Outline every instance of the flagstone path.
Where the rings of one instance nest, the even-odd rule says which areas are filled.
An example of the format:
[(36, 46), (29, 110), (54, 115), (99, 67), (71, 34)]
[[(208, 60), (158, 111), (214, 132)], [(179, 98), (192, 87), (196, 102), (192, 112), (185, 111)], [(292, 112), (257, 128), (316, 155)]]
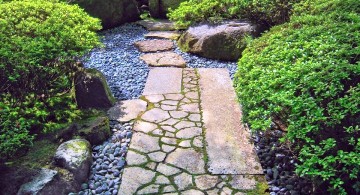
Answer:
[[(227, 69), (156, 68), (151, 68), (143, 94), (139, 100), (125, 101), (111, 112), (115, 120), (125, 121), (131, 118), (135, 118), (132, 137), (126, 159), (126, 165), (122, 174), (121, 183), (118, 195), (145, 194), (183, 194), (194, 195), (207, 194), (211, 195), (220, 194), (236, 195), (247, 194), (265, 194), (268, 187), (262, 169), (251, 142), (249, 132), (241, 122), (242, 115), (230, 77)], [(139, 48), (148, 47), (151, 53), (142, 55), (142, 60), (147, 55), (160, 55), (168, 52), (156, 52), (171, 49), (171, 44), (161, 39), (136, 43)], [(156, 32), (148, 37), (156, 36), (171, 39), (173, 32), (166, 32), (160, 35)], [(165, 58), (162, 63), (166, 66), (172, 66), (177, 63)], [(159, 44), (160, 49), (152, 50), (151, 45)], [(155, 64), (161, 60), (155, 58)], [(132, 108), (137, 116), (131, 113)], [(149, 66), (157, 66), (149, 62)], [(182, 63), (179, 67), (185, 67)]]

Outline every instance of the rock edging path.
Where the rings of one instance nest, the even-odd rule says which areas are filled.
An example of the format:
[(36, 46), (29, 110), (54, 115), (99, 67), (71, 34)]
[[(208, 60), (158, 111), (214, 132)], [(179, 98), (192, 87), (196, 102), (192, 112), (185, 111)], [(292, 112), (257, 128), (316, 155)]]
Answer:
[[(207, 129), (204, 128), (202, 108), (201, 107), (201, 92), (199, 83), (200, 77), (197, 69), (178, 69), (182, 74), (181, 90), (176, 93), (157, 93), (153, 90), (151, 94), (140, 97), (149, 104), (146, 111), (138, 116), (133, 129), (134, 131), (126, 158), (127, 165), (124, 170), (118, 195), (137, 194), (241, 194), (251, 192), (261, 195), (267, 187), (262, 171), (261, 167), (248, 167), (245, 174), (236, 172), (234, 173), (229, 170), (223, 170), (223, 172), (214, 172), (209, 170), (210, 161), (207, 150), (209, 142), (205, 140)], [(149, 71), (156, 71), (166, 75), (165, 72), (173, 70), (170, 68), (156, 68)], [(256, 156), (246, 156), (244, 160), (253, 163), (258, 163)], [(248, 151), (253, 151), (253, 146), (248, 144), (244, 144), (249, 147)], [(148, 80), (144, 90), (153, 82)], [(221, 159), (225, 165), (228, 159)], [(173, 77), (169, 73), (167, 77)], [(241, 132), (245, 134), (248, 132)]]

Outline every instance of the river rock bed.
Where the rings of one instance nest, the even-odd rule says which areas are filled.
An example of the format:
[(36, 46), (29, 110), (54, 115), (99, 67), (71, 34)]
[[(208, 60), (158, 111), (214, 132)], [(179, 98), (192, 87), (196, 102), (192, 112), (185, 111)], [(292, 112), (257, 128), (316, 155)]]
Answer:
[(77, 194), (82, 195), (96, 194), (113, 195), (117, 195), (119, 187), (121, 180), (121, 176), (123, 169), (125, 165), (125, 157), (132, 135), (132, 128), (133, 124), (132, 122), (123, 124), (116, 122), (112, 122), (110, 123), (113, 134), (111, 138), (110, 138), (101, 145), (96, 146), (92, 148), (93, 152), (92, 156), (94, 161), (90, 169), (90, 174), (88, 182), (82, 184), (82, 190)]
[(291, 152), (285, 145), (280, 143), (279, 139), (284, 136), (284, 132), (280, 130), (269, 130), (265, 132), (256, 132), (253, 137), (254, 142), (256, 151), (259, 158), (264, 171), (265, 176), (268, 182), (270, 193), (272, 195), (289, 195), (312, 194), (312, 185), (310, 181), (304, 178), (299, 177), (295, 175), (295, 168), (297, 161), (293, 156)]
[[(141, 52), (139, 52), (133, 44), (137, 41), (145, 40), (144, 35), (149, 32), (142, 27), (138, 25), (130, 23), (131, 24), (125, 24), (119, 27), (101, 32), (100, 35), (102, 38), (103, 47), (93, 49), (90, 53), (85, 56), (82, 60), (86, 68), (95, 68), (100, 71), (105, 75), (109, 86), (115, 98), (121, 100), (136, 99), (141, 95), (144, 88), (149, 69), (148, 65), (143, 62), (140, 58)], [(237, 67), (237, 62), (226, 62), (208, 59), (191, 54), (185, 53), (176, 48), (174, 52), (181, 55), (185, 60), (188, 68), (228, 68), (232, 79)]]

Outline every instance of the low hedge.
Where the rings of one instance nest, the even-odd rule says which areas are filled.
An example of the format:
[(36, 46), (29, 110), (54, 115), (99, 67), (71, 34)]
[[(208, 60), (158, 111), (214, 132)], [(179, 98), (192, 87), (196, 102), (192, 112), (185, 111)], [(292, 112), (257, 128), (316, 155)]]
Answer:
[(74, 5), (69, 5), (55, 1), (35, 0), (26, 0), (24, 1), (13, 1), (0, 3), (0, 91), (0, 160), (13, 155), (18, 149), (29, 146), (37, 133), (42, 133), (53, 130), (61, 126), (60, 124), (68, 122), (77, 117), (79, 113), (71, 93), (73, 75), (76, 68), (76, 57), (81, 55), (100, 44), (96, 31), (101, 29), (100, 21), (89, 16), (80, 8)]
[(299, 162), (296, 171), (300, 176), (306, 176), (314, 179), (320, 189), (326, 186), (331, 193), (338, 194), (355, 194), (360, 192), (360, 83), (360, 1), (354, 0), (308, 0), (297, 5), (289, 23), (274, 27), (260, 38), (252, 41), (239, 61), (234, 83), (245, 114), (245, 121), (251, 124), (252, 129), (267, 129), (272, 122), (276, 122), (286, 127), (288, 132), (286, 139), (292, 143), (293, 149), (297, 152)]
[(292, 12), (292, 5), (301, 0), (264, 0), (260, 1), (256, 0), (187, 0), (189, 1), (182, 2), (178, 8), (174, 10), (170, 10), (168, 14), (169, 19), (175, 21), (178, 26), (183, 27), (187, 27), (197, 22), (210, 21), (215, 21), (225, 19), (247, 19), (259, 24), (262, 24), (266, 26), (270, 26), (287, 22)]

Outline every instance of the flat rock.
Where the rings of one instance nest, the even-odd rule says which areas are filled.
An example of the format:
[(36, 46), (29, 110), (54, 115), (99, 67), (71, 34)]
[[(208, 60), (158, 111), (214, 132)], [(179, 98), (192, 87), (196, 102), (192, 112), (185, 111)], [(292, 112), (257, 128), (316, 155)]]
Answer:
[(213, 174), (263, 174), (261, 166), (255, 153), (253, 144), (250, 143), (250, 137), (249, 133), (245, 128), (241, 121), (242, 115), (230, 77), (227, 69), (203, 69), (199, 69), (200, 79), (200, 86), (202, 97), (201, 106), (203, 110), (203, 120), (206, 131), (207, 152), (209, 157), (208, 164), (208, 170)]
[(181, 192), (182, 195), (204, 195), (204, 193), (200, 191), (191, 189), (192, 190), (189, 190)]
[(203, 158), (203, 154), (192, 149), (187, 149), (177, 148), (174, 152), (170, 153), (166, 159), (165, 162), (176, 166), (177, 167), (182, 168), (186, 170), (192, 174), (200, 174), (205, 173), (204, 167), (205, 165)]
[(191, 186), (192, 186), (192, 176), (184, 172), (174, 177), (174, 182), (178, 187), (179, 190), (183, 190)]
[(130, 149), (134, 149), (139, 151), (142, 152), (147, 153), (156, 151), (160, 150), (160, 147), (158, 143), (159, 139), (160, 138), (150, 136), (146, 134), (140, 133), (134, 133), (131, 140)]
[(139, 165), (143, 164), (147, 162), (147, 160), (146, 156), (140, 154), (130, 150), (130, 151), (127, 152), (126, 161), (128, 166), (129, 165)]
[(172, 52), (162, 52), (158, 53), (150, 53), (141, 55), (140, 58), (142, 60), (147, 64), (150, 66), (155, 67), (178, 67), (182, 68), (186, 67), (186, 62), (183, 58), (183, 57), (176, 53)]
[(153, 39), (155, 40), (150, 40), (138, 41), (134, 43), (135, 47), (136, 47), (142, 52), (151, 52), (164, 51), (168, 51), (173, 49), (174, 48), (174, 44), (172, 41), (168, 40), (167, 40)]
[(118, 194), (119, 195), (133, 195), (139, 187), (152, 181), (152, 180), (155, 176), (155, 172), (141, 168), (137, 167), (126, 167), (122, 176), (122, 180)]
[(218, 182), (219, 182), (219, 178), (217, 176), (205, 175), (195, 176), (195, 182), (197, 187), (202, 190), (206, 190), (215, 187)]
[(138, 115), (146, 110), (147, 104), (145, 101), (139, 99), (136, 99), (132, 100), (127, 100), (118, 102), (117, 104), (108, 110), (108, 115), (110, 120), (115, 120), (119, 122), (127, 122), (137, 118)]
[(146, 28), (147, 30), (152, 31), (172, 31), (177, 30), (174, 23), (168, 20), (155, 20), (157, 21), (151, 20), (139, 20), (141, 21), (137, 21), (136, 23)]
[(174, 167), (161, 163), (160, 162), (157, 168), (157, 171), (167, 176), (173, 175), (179, 173), (180, 171), (180, 170)]
[(252, 190), (256, 188), (257, 183), (261, 182), (266, 184), (266, 181), (264, 177), (260, 175), (234, 175), (230, 181), (229, 183), (232, 187), (232, 188), (240, 190)]
[(141, 132), (148, 133), (156, 129), (157, 127), (157, 125), (156, 124), (143, 121), (139, 121), (138, 119), (134, 125), (133, 130), (136, 131)]
[(144, 96), (145, 94), (148, 99), (148, 95), (155, 95), (171, 93), (181, 93), (181, 89), (182, 71), (181, 69), (173, 68), (155, 68), (150, 70), (145, 86), (143, 94)]
[(177, 131), (176, 137), (181, 139), (185, 139), (192, 138), (194, 137), (202, 134), (202, 129), (198, 127), (191, 127), (183, 129), (178, 132)]
[(175, 31), (152, 31), (154, 32), (150, 32), (144, 35), (145, 38), (154, 38), (167, 39), (176, 40), (180, 37), (180, 33), (179, 33)]
[(141, 117), (143, 120), (156, 123), (161, 122), (165, 120), (170, 118), (170, 116), (168, 112), (158, 108), (153, 108), (153, 109), (146, 111)]
[(19, 190), (17, 194), (21, 195), (24, 194), (41, 194), (42, 190), (47, 187), (45, 186), (47, 185), (54, 180), (54, 178), (58, 173), (57, 171), (48, 169), (42, 168), (36, 176), (29, 182), (22, 185)]

